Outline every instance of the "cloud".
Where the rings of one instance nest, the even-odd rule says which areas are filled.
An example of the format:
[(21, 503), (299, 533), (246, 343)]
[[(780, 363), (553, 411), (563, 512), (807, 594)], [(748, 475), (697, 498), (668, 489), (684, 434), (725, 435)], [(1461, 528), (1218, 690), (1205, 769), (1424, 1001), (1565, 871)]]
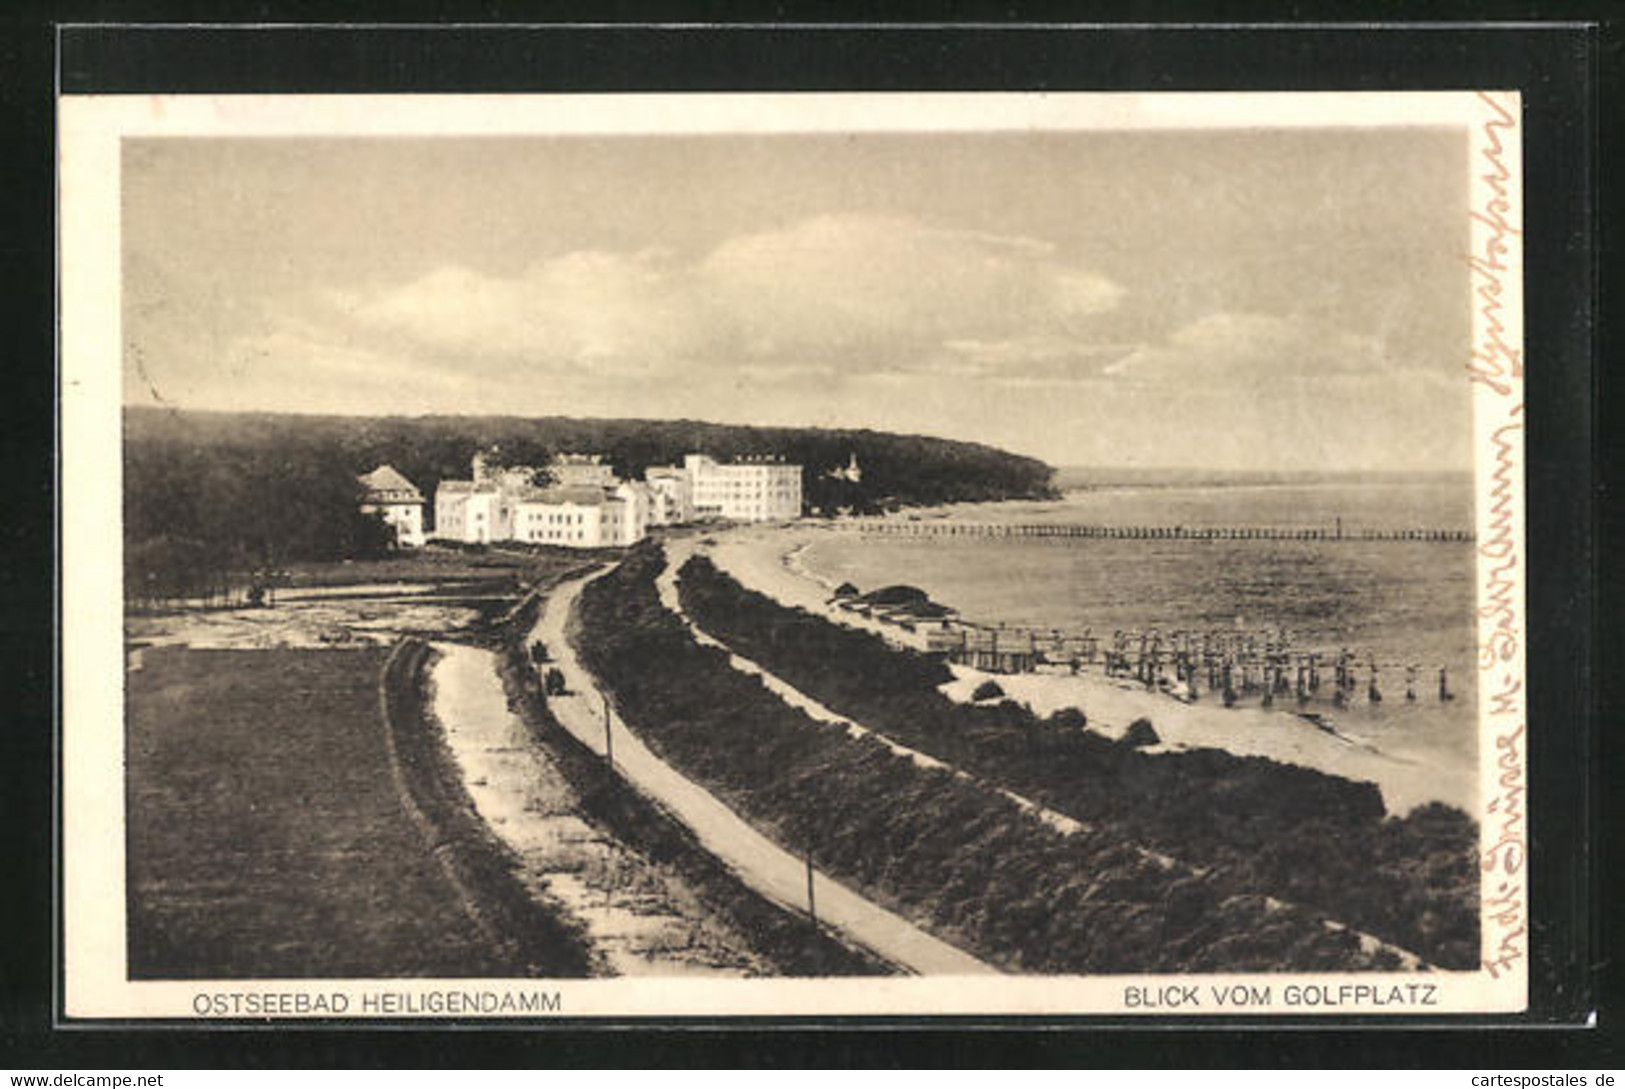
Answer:
[(1029, 238), (942, 228), (897, 216), (825, 215), (775, 230), (739, 235), (688, 259), (655, 249), (633, 252), (579, 251), (541, 261), (514, 276), (495, 275), (458, 265), (443, 265), (409, 281), (371, 292), (326, 296), (328, 312), (370, 340), (400, 351), (458, 359), (462, 364), (561, 370), (589, 367), (602, 374), (688, 373), (695, 368), (737, 371), (758, 377), (841, 376), (960, 363), (980, 374), (1054, 368), (1062, 356), (1078, 357), (1092, 322), (1118, 305), (1124, 289), (1091, 269), (1060, 259), (1049, 243)]
[(698, 331), (684, 311), (677, 278), (666, 255), (651, 251), (622, 254), (584, 250), (540, 263), (513, 277), (494, 276), (456, 265), (441, 266), (408, 283), (365, 297), (342, 297), (334, 300), (362, 330), (388, 341), (470, 361), (522, 362), (545, 367), (583, 363), (618, 371), (646, 369), (648, 361), (692, 351)]
[(1082, 382), (1097, 379), (1106, 368), (1135, 350), (1136, 345), (1099, 342), (1051, 333), (1034, 333), (993, 340), (965, 339), (947, 341), (943, 345), (947, 356), (938, 369), (940, 373), (957, 374), (998, 379), (1016, 384)]
[(1218, 312), (1202, 318), (1171, 333), (1164, 341), (1139, 347), (1103, 369), (1106, 375), (1148, 382), (1220, 382), (1228, 384), (1257, 384), (1283, 380), (1310, 380), (1380, 374), (1405, 369), (1376, 337), (1353, 333), (1305, 316), (1283, 317), (1257, 313)]
[(857, 370), (914, 363), (938, 356), (947, 341), (996, 340), (1023, 335), (1058, 335), (1083, 328), (1088, 320), (1117, 306), (1124, 289), (1096, 272), (1057, 260), (1052, 245), (1031, 239), (941, 228), (895, 216), (831, 215), (816, 217), (790, 227), (733, 239), (720, 246), (699, 265), (698, 289), (736, 350), (755, 358), (830, 359)]

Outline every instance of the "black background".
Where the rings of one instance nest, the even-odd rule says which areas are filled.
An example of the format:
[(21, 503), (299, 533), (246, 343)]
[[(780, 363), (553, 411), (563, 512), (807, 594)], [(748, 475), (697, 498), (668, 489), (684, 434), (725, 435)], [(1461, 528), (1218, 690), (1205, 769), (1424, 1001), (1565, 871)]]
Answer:
[[(467, 4), (20, 3), (0, 13), (0, 252), (7, 500), (0, 565), (0, 655), (7, 681), (0, 719), (0, 818), (5, 926), (0, 932), (0, 1067), (69, 1069), (238, 1065), (555, 1066), (615, 1065), (1114, 1066), (1440, 1065), (1478, 1069), (1616, 1066), (1618, 867), (1616, 780), (1621, 699), (1620, 586), (1604, 558), (1619, 540), (1617, 430), (1609, 427), (1617, 383), (1600, 363), (1618, 328), (1618, 218), (1609, 216), (1596, 181), (1617, 172), (1621, 40), (1611, 4), (1433, 4), (1430, 19), (1548, 20), (1544, 23), (1369, 25), (1404, 16), (1399, 4), (1075, 6), (1063, 10), (963, 4), (951, 10), (959, 25), (429, 26), (449, 20), (510, 24), (564, 17), (558, 9), (493, 1)], [(559, 1022), (522, 1032), (488, 1025), (466, 1032), (61, 1026), (53, 1006), (53, 745), (61, 707), (55, 684), (54, 95), (62, 93), (917, 90), (1518, 89), (1524, 93), (1528, 475), (1532, 948), (1531, 1013), (1519, 1019), (1465, 1019), (1455, 1028), (1281, 1026), (1263, 1030), (1175, 1022), (819, 1023), (606, 1026)], [(395, 26), (209, 27), (107, 25), (111, 20), (294, 23), (317, 17)], [(691, 5), (685, 9), (610, 7), (593, 18), (708, 22), (718, 11)], [(1144, 26), (1128, 20), (1359, 19), (1363, 25)], [(1116, 26), (1069, 27), (1013, 23), (1013, 17), (1107, 20)], [(797, 13), (777, 4), (726, 16), (783, 20)], [(943, 12), (893, 9), (888, 20), (921, 24)], [(1600, 1004), (1602, 1029), (1576, 1028)], [(827, 6), (799, 14), (828, 20)]]

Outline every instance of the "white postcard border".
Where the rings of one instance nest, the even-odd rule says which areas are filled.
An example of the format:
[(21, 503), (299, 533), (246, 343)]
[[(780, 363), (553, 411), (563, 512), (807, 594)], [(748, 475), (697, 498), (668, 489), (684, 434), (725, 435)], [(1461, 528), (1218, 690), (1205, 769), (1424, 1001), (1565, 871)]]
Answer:
[[(569, 1017), (772, 1015), (1428, 1015), (1518, 1011), (1526, 1007), (1528, 975), (1524, 525), (1522, 399), (1521, 101), (1515, 92), (1373, 92), (1265, 94), (859, 94), (495, 96), (79, 96), (61, 99), (59, 161), (61, 344), (60, 374), (62, 561), (62, 902), (65, 1011), (70, 1018)], [(133, 982), (125, 974), (121, 478), (120, 143), (133, 136), (520, 135), (862, 131), (908, 132), (1379, 126), (1450, 125), (1472, 134), (1473, 354), (1463, 371), (1474, 388), (1480, 649), (1479, 767), (1484, 960), (1477, 972), (1084, 977), (898, 978), (850, 980), (356, 980)]]

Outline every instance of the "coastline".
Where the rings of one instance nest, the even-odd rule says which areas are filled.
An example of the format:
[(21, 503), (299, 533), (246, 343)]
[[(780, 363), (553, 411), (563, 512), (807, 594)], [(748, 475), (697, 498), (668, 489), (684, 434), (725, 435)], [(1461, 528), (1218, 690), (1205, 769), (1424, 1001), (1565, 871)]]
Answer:
[[(1119, 737), (1137, 717), (1150, 719), (1161, 743), (1149, 751), (1212, 748), (1238, 755), (1262, 757), (1376, 785), (1390, 814), (1401, 816), (1418, 806), (1437, 801), (1470, 812), (1475, 810), (1476, 786), (1469, 768), (1450, 768), (1390, 751), (1361, 738), (1342, 733), (1324, 717), (1319, 725), (1293, 712), (1252, 707), (1225, 708), (1214, 703), (1189, 703), (1098, 672), (1074, 675), (1054, 673), (995, 674), (953, 664), (956, 680), (941, 690), (951, 698), (965, 703), (981, 681), (996, 680), (1009, 698), (1029, 705), (1040, 716), (1068, 706), (1084, 710), (1093, 731)], [(899, 645), (919, 648), (902, 629), (828, 606), (832, 582), (809, 570), (802, 561), (804, 551), (830, 529), (816, 522), (787, 526), (736, 527), (712, 532), (694, 546), (744, 585), (788, 607), (798, 607), (842, 625), (874, 632)]]

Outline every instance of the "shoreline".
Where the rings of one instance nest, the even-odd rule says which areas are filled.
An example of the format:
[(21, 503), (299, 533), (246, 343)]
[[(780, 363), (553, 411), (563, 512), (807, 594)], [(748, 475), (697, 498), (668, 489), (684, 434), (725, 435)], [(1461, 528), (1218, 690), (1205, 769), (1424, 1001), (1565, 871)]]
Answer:
[[(951, 698), (964, 703), (983, 680), (995, 680), (1009, 698), (1028, 705), (1041, 716), (1069, 706), (1084, 710), (1093, 731), (1119, 737), (1137, 717), (1149, 718), (1161, 741), (1153, 751), (1212, 748), (1238, 755), (1262, 757), (1376, 785), (1390, 814), (1398, 817), (1432, 801), (1475, 812), (1476, 785), (1469, 769), (1447, 768), (1389, 750), (1359, 736), (1343, 733), (1325, 719), (1319, 724), (1291, 711), (1186, 702), (1129, 682), (1092, 673), (993, 673), (953, 664), (956, 680), (941, 690)], [(828, 606), (828, 597), (835, 584), (807, 568), (802, 556), (828, 527), (810, 524), (801, 526), (737, 527), (708, 534), (717, 543), (695, 545), (744, 585), (789, 607), (798, 607), (843, 626), (870, 631), (897, 645), (922, 649), (903, 629)]]

